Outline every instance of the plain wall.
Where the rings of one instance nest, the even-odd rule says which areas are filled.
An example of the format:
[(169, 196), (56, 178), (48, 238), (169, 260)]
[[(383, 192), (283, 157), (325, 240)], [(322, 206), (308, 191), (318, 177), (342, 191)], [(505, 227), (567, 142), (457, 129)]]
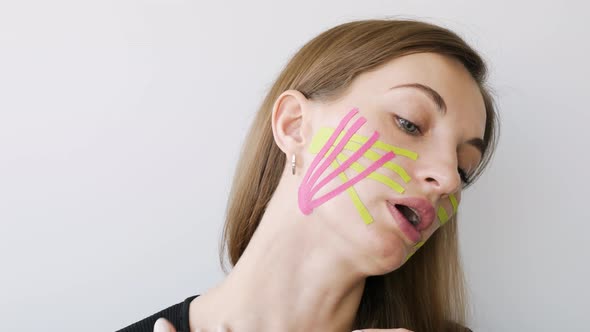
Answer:
[(312, 37), (335, 25), (350, 20), (396, 16), (421, 19), (454, 29), (483, 54), (490, 66), (490, 84), (495, 90), (502, 121), (502, 136), (492, 166), (476, 185), (465, 192), (461, 209), (461, 246), (474, 310), (470, 325), (476, 331), (588, 331), (590, 296), (588, 181), (589, 158), (587, 153), (589, 112), (587, 99), (589, 84), (588, 6), (586, 2), (528, 1), (210, 1), (0, 1), (0, 323), (5, 331), (114, 331), (209, 288), (222, 279), (217, 252), (227, 196), (244, 135), (268, 87), (293, 53)]

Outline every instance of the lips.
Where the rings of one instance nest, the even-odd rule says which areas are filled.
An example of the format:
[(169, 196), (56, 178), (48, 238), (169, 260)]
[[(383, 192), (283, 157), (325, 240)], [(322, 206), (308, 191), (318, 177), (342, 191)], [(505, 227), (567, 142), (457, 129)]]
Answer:
[[(435, 212), (431, 203), (426, 199), (414, 197), (408, 197), (406, 198), (397, 198), (386, 201), (388, 208), (398, 225), (400, 230), (413, 242), (417, 242), (421, 241), (422, 237), (421, 231), (429, 228), (435, 220)], [(404, 214), (404, 213), (409, 214), (415, 213), (418, 218), (417, 225), (412, 224)]]

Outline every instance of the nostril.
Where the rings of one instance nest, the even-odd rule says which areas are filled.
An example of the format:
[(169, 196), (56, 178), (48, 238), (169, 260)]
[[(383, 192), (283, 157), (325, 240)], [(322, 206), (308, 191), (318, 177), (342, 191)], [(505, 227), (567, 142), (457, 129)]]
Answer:
[(426, 181), (429, 183), (434, 183), (438, 184), (438, 181), (431, 177), (427, 177), (429, 178), (426, 178)]

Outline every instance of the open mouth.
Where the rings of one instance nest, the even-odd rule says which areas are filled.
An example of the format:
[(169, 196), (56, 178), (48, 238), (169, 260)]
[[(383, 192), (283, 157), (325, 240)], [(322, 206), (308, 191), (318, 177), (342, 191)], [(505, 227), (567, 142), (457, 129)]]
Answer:
[(421, 233), (432, 225), (435, 219), (435, 213), (433, 205), (427, 199), (419, 197), (396, 197), (387, 201), (388, 207), (391, 213), (398, 222), (398, 226), (400, 226), (400, 230), (404, 231), (409, 237), (415, 238), (419, 238)]
[(394, 204), (395, 208), (397, 208), (400, 213), (403, 214), (406, 219), (415, 227), (417, 227), (420, 223), (420, 217), (416, 211), (415, 211), (411, 208), (405, 205), (399, 204)]

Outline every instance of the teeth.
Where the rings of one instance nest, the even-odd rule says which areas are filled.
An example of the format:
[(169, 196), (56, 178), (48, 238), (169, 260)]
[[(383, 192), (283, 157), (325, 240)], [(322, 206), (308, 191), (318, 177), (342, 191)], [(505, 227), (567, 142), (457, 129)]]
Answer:
[(420, 222), (420, 219), (417, 213), (412, 209), (411, 208), (404, 205), (396, 205), (396, 207), (408, 220), (411, 223), (415, 226), (418, 226)]

